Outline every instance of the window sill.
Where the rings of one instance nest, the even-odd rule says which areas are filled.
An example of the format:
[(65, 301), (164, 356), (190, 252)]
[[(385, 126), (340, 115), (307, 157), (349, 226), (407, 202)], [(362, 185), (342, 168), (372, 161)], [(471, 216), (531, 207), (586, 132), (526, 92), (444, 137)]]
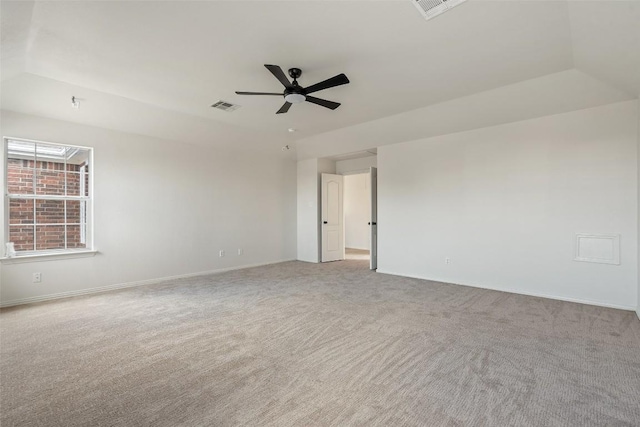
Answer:
[(82, 251), (56, 252), (33, 254), (18, 255), (13, 257), (4, 257), (0, 258), (0, 263), (5, 264), (27, 263), (32, 262), (51, 261), (67, 259), (93, 257), (99, 252), (96, 250), (80, 250)]

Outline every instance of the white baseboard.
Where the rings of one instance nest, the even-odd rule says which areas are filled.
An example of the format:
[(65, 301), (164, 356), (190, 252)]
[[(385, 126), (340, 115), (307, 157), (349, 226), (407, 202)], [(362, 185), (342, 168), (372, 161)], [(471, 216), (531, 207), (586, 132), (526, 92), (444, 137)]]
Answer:
[(225, 268), (207, 271), (158, 278), (117, 284), (58, 293), (12, 300), (0, 303), (0, 308), (8, 307), (71, 297), (85, 295), (101, 293), (119, 289), (130, 288), (134, 287), (161, 283), (167, 281), (206, 275), (223, 273), (225, 272), (250, 268), (296, 260), (292, 259), (286, 259), (269, 262), (252, 264)]
[(369, 248), (367, 247), (361, 247), (352, 246), (348, 247), (345, 247), (345, 249), (352, 249), (361, 250), (365, 250), (369, 251)]
[(519, 290), (515, 290), (507, 288), (502, 288), (449, 282), (432, 278), (409, 275), (377, 269), (376, 272), (379, 273), (430, 281), (441, 283), (491, 290), (516, 294), (550, 299), (596, 306), (632, 311), (638, 310), (638, 314), (640, 318), (640, 308), (633, 306), (622, 305), (576, 298), (574, 298), (531, 292), (524, 292)]

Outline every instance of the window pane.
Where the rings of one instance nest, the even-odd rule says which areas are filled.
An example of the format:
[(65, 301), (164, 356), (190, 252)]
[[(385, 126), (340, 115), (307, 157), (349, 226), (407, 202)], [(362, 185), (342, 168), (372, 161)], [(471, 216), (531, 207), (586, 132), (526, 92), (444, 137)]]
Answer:
[(9, 224), (33, 224), (34, 220), (34, 200), (24, 199), (10, 199), (9, 204)]
[(34, 251), (34, 246), (33, 233), (34, 229), (33, 226), (9, 226), (9, 242), (13, 242), (15, 247), (16, 252), (23, 251)]
[[(35, 158), (35, 144), (32, 142), (23, 141), (7, 140), (7, 147), (8, 159), (22, 159), (33, 162)], [(33, 164), (30, 165), (33, 167)]]
[(90, 150), (88, 149), (76, 147), (67, 147), (66, 158), (67, 164), (71, 164), (78, 165), (88, 164)]
[[(67, 195), (72, 196), (81, 196), (81, 184), (80, 180), (81, 180), (80, 172), (68, 171), (66, 175), (67, 183)], [(69, 167), (73, 167), (75, 165), (68, 165)]]
[(35, 144), (31, 142), (7, 140), (7, 181), (9, 194), (33, 194), (33, 172), (35, 156)]
[(67, 152), (73, 148), (61, 145), (38, 142), (36, 145), (36, 160), (41, 161), (51, 161), (55, 162), (64, 163), (64, 161), (67, 157)]
[(69, 249), (80, 248), (86, 248), (86, 241), (84, 238), (84, 234), (81, 230), (86, 226), (74, 225), (68, 225), (67, 228), (67, 246)]
[(88, 197), (89, 197), (89, 164), (85, 165), (83, 169), (81, 169), (81, 180), (85, 183), (81, 184), (81, 192), (83, 196)]
[[(66, 147), (47, 147), (49, 155), (45, 155), (40, 152), (42, 147), (38, 146), (38, 155), (36, 163), (36, 188), (37, 194), (44, 195), (65, 195), (65, 180), (66, 178), (67, 195), (75, 196), (79, 196), (83, 194), (88, 195), (88, 188), (87, 163), (89, 155), (89, 150)], [(62, 158), (57, 158), (52, 153), (54, 148), (58, 148), (68, 151), (67, 162), (65, 166), (64, 152), (61, 154)]]
[(13, 159), (9, 158), (7, 161), (7, 176), (8, 192), (11, 194), (33, 194), (33, 161), (21, 159)]
[(86, 218), (84, 206), (87, 203), (75, 200), (66, 200), (66, 223), (71, 224), (79, 224), (84, 222), (84, 218)]
[[(36, 193), (40, 195), (64, 195), (65, 173), (63, 169), (64, 165), (59, 163), (49, 162), (42, 162), (38, 161), (36, 165), (37, 167), (35, 172), (36, 178)], [(55, 168), (60, 168), (59, 170)]]
[(64, 200), (35, 200), (36, 212), (36, 224), (63, 224), (65, 219), (64, 212)]
[(66, 159), (67, 165), (67, 195), (78, 196), (82, 195), (84, 196), (88, 195), (87, 191), (86, 181), (88, 172), (89, 150), (78, 148), (71, 148), (68, 150)]
[(36, 225), (36, 250), (64, 249), (64, 233), (65, 229), (64, 225), (42, 226)]

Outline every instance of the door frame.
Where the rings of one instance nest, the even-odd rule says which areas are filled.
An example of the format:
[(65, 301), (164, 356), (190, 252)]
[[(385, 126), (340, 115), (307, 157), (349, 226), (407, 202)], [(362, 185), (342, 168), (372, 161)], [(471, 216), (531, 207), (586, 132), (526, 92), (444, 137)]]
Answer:
[(378, 236), (378, 226), (377, 203), (377, 167), (370, 167), (370, 220), (370, 237), (369, 235), (370, 243), (370, 270), (377, 270), (377, 262), (378, 252), (377, 248)]

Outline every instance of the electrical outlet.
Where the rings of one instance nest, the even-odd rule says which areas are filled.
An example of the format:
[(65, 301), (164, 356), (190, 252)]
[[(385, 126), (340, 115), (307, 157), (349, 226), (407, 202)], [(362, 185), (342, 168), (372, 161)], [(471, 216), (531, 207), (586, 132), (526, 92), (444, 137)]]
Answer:
[(237, 252), (239, 256), (242, 255), (243, 255), (243, 249), (239, 248)]
[(224, 250), (220, 250), (219, 252), (219, 256), (222, 257), (226, 256), (225, 255), (225, 251)]
[(448, 264), (452, 263), (451, 262), (451, 259), (447, 257), (445, 259), (445, 263)]
[(37, 272), (39, 273), (33, 273), (32, 278), (32, 282), (35, 283), (41, 283), (41, 278), (42, 280), (41, 273)]

